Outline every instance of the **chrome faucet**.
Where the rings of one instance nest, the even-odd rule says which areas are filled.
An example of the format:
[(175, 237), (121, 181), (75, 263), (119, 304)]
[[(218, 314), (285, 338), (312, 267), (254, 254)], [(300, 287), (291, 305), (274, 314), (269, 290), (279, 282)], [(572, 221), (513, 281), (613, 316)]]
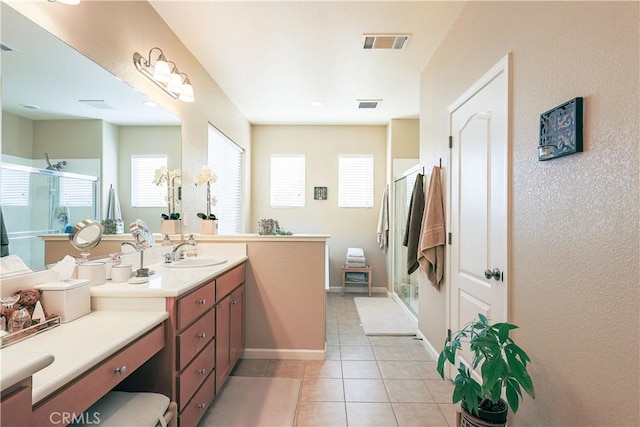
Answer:
[(125, 245), (133, 247), (136, 251), (140, 253), (140, 263), (139, 268), (136, 272), (136, 277), (147, 277), (155, 272), (144, 267), (144, 252), (143, 248), (139, 245), (135, 243), (131, 242), (122, 242), (121, 247)]
[(183, 252), (184, 250), (180, 249), (184, 246), (190, 246), (195, 247), (197, 244), (193, 236), (193, 234), (191, 234), (189, 238), (189, 241), (178, 244), (173, 250), (171, 254), (171, 261), (175, 261), (184, 258)]
[(122, 242), (121, 245), (121, 247), (127, 245), (133, 247), (136, 252), (140, 249), (138, 247), (135, 243), (131, 242)]

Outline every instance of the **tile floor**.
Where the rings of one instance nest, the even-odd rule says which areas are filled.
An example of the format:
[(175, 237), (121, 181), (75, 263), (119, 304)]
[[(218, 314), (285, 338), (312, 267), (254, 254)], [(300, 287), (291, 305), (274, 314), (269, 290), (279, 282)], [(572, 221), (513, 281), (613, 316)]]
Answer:
[(359, 324), (359, 319), (353, 298), (366, 295), (354, 294), (327, 293), (327, 359), (322, 361), (277, 360), (241, 360), (231, 375), (254, 376), (271, 376), (299, 378), (302, 382), (295, 422), (295, 426), (321, 426), (325, 427), (354, 426), (454, 426), (457, 405), (451, 404), (452, 382), (441, 380), (436, 371), (436, 363), (424, 348), (421, 342), (411, 337), (367, 337)]

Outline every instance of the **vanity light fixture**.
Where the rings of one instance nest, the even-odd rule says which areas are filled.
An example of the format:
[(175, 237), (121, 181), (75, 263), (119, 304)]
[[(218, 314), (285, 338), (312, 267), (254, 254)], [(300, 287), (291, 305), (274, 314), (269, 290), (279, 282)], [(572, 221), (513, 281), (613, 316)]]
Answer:
[[(173, 98), (178, 99), (184, 102), (194, 102), (193, 88), (187, 74), (179, 71), (176, 64), (172, 61), (167, 60), (162, 50), (157, 47), (153, 47), (149, 52), (148, 56), (146, 59), (136, 51), (133, 56), (134, 65), (143, 75), (151, 80)], [(152, 65), (152, 54), (154, 50), (160, 51), (156, 61)]]

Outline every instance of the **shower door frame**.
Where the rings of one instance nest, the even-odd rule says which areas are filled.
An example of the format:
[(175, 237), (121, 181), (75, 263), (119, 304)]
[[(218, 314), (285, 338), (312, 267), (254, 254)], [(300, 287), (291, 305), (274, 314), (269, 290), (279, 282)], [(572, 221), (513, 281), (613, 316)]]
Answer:
[[(400, 228), (405, 226), (401, 225), (406, 222), (406, 215), (400, 218), (397, 214), (398, 195), (396, 189), (397, 183), (402, 180), (406, 180), (409, 176), (420, 173), (423, 169), (421, 165), (417, 164), (394, 177), (393, 184), (394, 236), (392, 267), (392, 292), (397, 299), (406, 307), (411, 314), (417, 318), (418, 314), (418, 297), (415, 298), (415, 305), (411, 305), (413, 289), (410, 287), (408, 300), (398, 293), (397, 285), (399, 284), (399, 271), (403, 266), (398, 265), (398, 252), (401, 248), (402, 244), (403, 234), (399, 232)], [(408, 276), (409, 284), (411, 284), (411, 278), (414, 277), (416, 290), (418, 286), (417, 275), (417, 271)], [(413, 184), (410, 190), (413, 191)]]

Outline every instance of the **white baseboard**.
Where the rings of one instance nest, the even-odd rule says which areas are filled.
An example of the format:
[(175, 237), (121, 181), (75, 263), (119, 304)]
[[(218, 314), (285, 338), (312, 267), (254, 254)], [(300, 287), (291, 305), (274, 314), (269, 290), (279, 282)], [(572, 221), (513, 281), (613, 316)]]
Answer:
[(259, 359), (282, 360), (326, 360), (326, 344), (324, 350), (313, 350), (291, 349), (263, 349), (249, 348), (245, 349), (242, 359)]
[(421, 332), (418, 328), (417, 335), (421, 340), (422, 343), (424, 347), (434, 360), (435, 361), (437, 361), (439, 357), (439, 353), (436, 349), (426, 338)]

